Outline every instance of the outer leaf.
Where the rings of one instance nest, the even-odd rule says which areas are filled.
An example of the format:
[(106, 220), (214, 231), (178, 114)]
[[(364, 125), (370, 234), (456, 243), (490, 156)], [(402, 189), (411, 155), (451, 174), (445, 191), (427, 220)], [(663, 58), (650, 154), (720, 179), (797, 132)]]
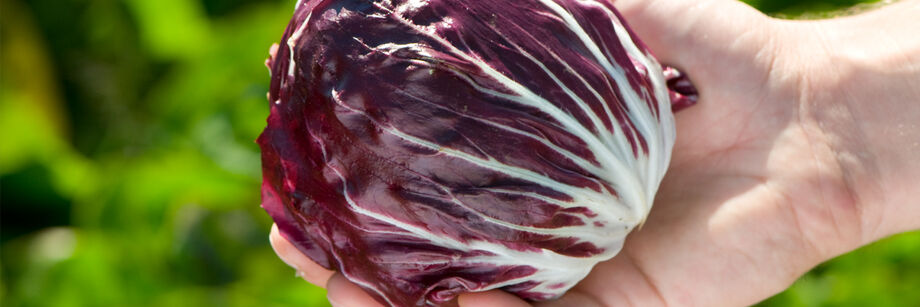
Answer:
[(557, 297), (583, 278), (595, 264), (617, 255), (627, 234), (645, 219), (668, 163), (675, 135), (667, 85), (661, 67), (629, 30), (609, 2), (586, 0), (383, 0), (324, 1), (300, 1), (278, 51), (268, 63), (272, 73), (268, 126), (258, 141), (263, 150), (263, 205), (289, 240), (320, 265), (339, 271), (383, 302), (393, 306), (441, 305), (462, 292), (500, 288), (535, 301)]

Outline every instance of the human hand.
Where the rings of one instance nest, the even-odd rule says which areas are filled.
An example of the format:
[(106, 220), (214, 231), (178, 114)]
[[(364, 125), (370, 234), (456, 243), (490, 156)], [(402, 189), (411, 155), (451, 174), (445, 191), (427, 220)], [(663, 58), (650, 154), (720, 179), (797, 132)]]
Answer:
[[(852, 136), (874, 132), (898, 121), (920, 120), (915, 102), (912, 109), (892, 107), (900, 113), (892, 123), (881, 123), (885, 116), (877, 114), (850, 114), (849, 121), (834, 112), (860, 109), (870, 97), (877, 105), (901, 101), (919, 101), (916, 88), (912, 93), (909, 85), (888, 96), (860, 89), (854, 68), (830, 61), (853, 58), (847, 52), (866, 49), (837, 48), (841, 45), (867, 43), (840, 36), (860, 21), (794, 22), (774, 20), (735, 0), (685, 0), (616, 0), (615, 5), (662, 63), (677, 67), (689, 75), (700, 93), (699, 104), (676, 114), (678, 137), (669, 173), (663, 181), (647, 223), (629, 237), (622, 252), (612, 260), (598, 264), (589, 276), (558, 300), (535, 304), (539, 306), (615, 306), (630, 305), (729, 306), (753, 304), (787, 287), (799, 276), (820, 262), (881, 237), (916, 226), (916, 214), (888, 215), (890, 205), (906, 197), (880, 185), (862, 183), (876, 181), (901, 189), (920, 173), (915, 166), (893, 171), (889, 163), (913, 164), (909, 153), (876, 151), (861, 155), (854, 149), (860, 146), (885, 147), (886, 143), (920, 140), (920, 132), (906, 131), (907, 136), (878, 138)], [(272, 243), (280, 257), (303, 273), (305, 280), (327, 288), (329, 299), (337, 306), (380, 306), (371, 297), (339, 275), (322, 268), (301, 254), (273, 228)], [(529, 306), (527, 302), (500, 291), (460, 295), (460, 306)], [(900, 69), (898, 77), (917, 81), (917, 67)], [(916, 1), (899, 4), (906, 10), (920, 13)], [(920, 64), (915, 55), (906, 62)]]

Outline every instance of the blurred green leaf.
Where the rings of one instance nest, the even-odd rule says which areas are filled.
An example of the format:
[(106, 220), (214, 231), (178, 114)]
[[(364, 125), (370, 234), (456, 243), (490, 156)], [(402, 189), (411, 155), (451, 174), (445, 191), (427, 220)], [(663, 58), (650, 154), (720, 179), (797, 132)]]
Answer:
[(140, 33), (146, 46), (154, 55), (166, 58), (186, 58), (196, 56), (215, 46), (211, 42), (210, 25), (198, 1), (176, 0), (160, 0), (156, 1), (134, 0), (127, 0), (126, 2), (140, 26)]

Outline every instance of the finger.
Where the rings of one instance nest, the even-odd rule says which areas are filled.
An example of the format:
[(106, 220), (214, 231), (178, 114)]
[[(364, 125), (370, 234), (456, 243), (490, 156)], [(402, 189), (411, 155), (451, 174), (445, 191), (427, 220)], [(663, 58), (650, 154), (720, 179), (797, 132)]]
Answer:
[(269, 58), (265, 60), (265, 65), (270, 69), (272, 69), (272, 66), (276, 58), (277, 52), (280, 46), (276, 43), (271, 46), (269, 50)]
[(327, 298), (333, 307), (384, 307), (362, 289), (348, 280), (340, 274), (334, 274), (329, 280), (327, 286)]
[(309, 282), (315, 285), (325, 288), (328, 281), (334, 272), (324, 268), (310, 259), (299, 250), (281, 235), (276, 225), (272, 225), (270, 236), (270, 242), (274, 250), (281, 260), (290, 266), (297, 270), (297, 275)]
[(490, 290), (492, 291), (465, 293), (460, 295), (458, 299), (460, 307), (530, 307), (530, 304), (514, 295), (498, 290)]
[(732, 43), (747, 31), (765, 21), (767, 17), (753, 8), (737, 0), (612, 0), (615, 7), (619, 10), (635, 33), (649, 48), (662, 63), (673, 65), (685, 71), (697, 60), (703, 57), (711, 56)]

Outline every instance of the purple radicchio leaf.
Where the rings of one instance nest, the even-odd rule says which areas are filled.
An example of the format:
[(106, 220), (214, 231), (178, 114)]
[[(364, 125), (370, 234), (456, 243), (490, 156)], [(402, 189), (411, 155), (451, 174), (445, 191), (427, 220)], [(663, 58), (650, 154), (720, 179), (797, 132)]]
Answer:
[[(258, 141), (263, 151), (263, 206), (277, 224), (283, 236), (321, 266), (338, 271), (380, 301), (391, 306), (442, 306), (462, 292), (502, 289), (533, 301), (558, 297), (587, 275), (594, 265), (617, 255), (628, 232), (644, 221), (668, 164), (675, 136), (670, 100), (684, 106), (696, 93), (675, 70), (667, 75), (642, 43), (636, 39), (607, 0), (311, 0), (298, 2), (293, 19), (268, 64), (272, 74), (268, 125)], [(668, 83), (687, 85), (682, 95), (668, 90)]]

